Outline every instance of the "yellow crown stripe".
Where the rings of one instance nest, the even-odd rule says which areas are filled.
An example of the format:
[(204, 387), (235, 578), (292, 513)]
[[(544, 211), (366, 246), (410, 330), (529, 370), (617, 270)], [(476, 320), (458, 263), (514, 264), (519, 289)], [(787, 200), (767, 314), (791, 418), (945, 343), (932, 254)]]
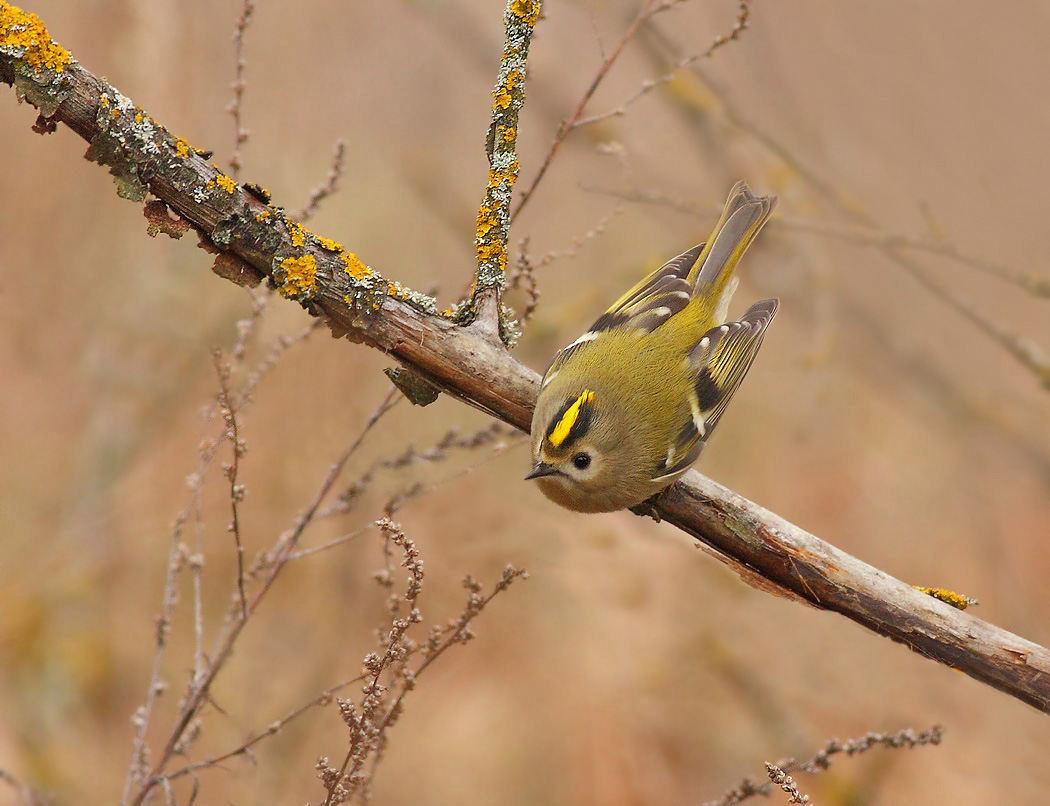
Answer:
[(578, 419), (583, 406), (592, 403), (595, 396), (593, 391), (585, 389), (565, 412), (550, 433), (548, 439), (552, 446), (559, 447), (568, 437), (572, 428)]

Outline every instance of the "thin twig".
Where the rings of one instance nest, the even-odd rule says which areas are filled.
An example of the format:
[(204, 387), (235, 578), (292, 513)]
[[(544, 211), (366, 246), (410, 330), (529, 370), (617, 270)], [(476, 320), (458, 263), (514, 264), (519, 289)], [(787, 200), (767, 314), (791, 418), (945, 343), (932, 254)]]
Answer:
[(388, 501), (384, 509), (385, 513), (389, 516), (403, 508), (408, 502), (417, 498), (435, 491), (459, 479), (470, 475), (496, 458), (514, 448), (527, 443), (528, 435), (522, 435), (507, 442), (496, 445), (490, 454), (477, 462), (462, 468), (428, 485), (415, 485), (406, 491)]
[(711, 57), (717, 50), (738, 39), (748, 27), (750, 19), (750, 0), (738, 0), (738, 13), (733, 27), (729, 33), (719, 36), (705, 51), (682, 58), (663, 75), (656, 79), (645, 81), (638, 90), (624, 100), (620, 105), (605, 112), (579, 119), (574, 125), (574, 129), (590, 125), (612, 118), (625, 115), (628, 107), (657, 88), (673, 80), (680, 71)]
[(43, 794), (34, 789), (30, 786), (21, 782), (5, 769), (0, 768), (0, 781), (7, 783), (16, 793), (22, 806), (47, 806), (48, 800)]
[(460, 450), (470, 451), (491, 443), (501, 435), (508, 433), (509, 429), (504, 424), (494, 421), (485, 426), (462, 437), (455, 428), (449, 429), (433, 446), (421, 450), (410, 444), (399, 454), (374, 462), (371, 467), (340, 494), (337, 501), (319, 511), (317, 517), (322, 518), (345, 514), (349, 512), (354, 502), (365, 493), (379, 472), (385, 470), (399, 470), (414, 464), (443, 462), (448, 458), (451, 451)]
[(238, 483), (240, 460), (245, 448), (239, 434), (239, 426), (237, 412), (233, 406), (229, 389), (229, 382), (231, 367), (223, 362), (221, 352), (216, 350), (213, 355), (214, 364), (220, 388), (218, 400), (229, 438), (232, 442), (232, 461), (224, 466), (224, 472), (229, 482), (229, 500), (231, 508), (231, 520), (228, 529), (233, 535), (236, 549), (237, 563), (237, 586), (241, 618), (246, 619), (248, 615), (245, 587), (244, 548), (242, 540), (239, 515), (239, 504), (244, 498), (245, 488)]
[(331, 166), (326, 176), (324, 184), (318, 186), (311, 190), (307, 204), (299, 211), (292, 213), (289, 217), (300, 222), (305, 222), (310, 219), (318, 212), (321, 202), (334, 194), (339, 188), (339, 184), (344, 173), (347, 144), (345, 140), (341, 139), (336, 142), (334, 149)]
[[(570, 116), (560, 126), (539, 170), (530, 185), (521, 196), (509, 222), (513, 223), (534, 194), (568, 135), (577, 128), (616, 115), (623, 115), (628, 105), (657, 87), (673, 78), (673, 72), (653, 81), (645, 82), (637, 93), (611, 112), (589, 118), (583, 118), (583, 112), (597, 90), (627, 46), (645, 24), (658, 14), (671, 8), (683, 0), (648, 0), (624, 33), (619, 43), (604, 60)], [(727, 34), (718, 37), (710, 47), (702, 53), (682, 60), (675, 70), (692, 64), (711, 55), (729, 42), (737, 40), (742, 32), (747, 28), (750, 15), (750, 0), (738, 0), (739, 11), (733, 29)]]
[[(191, 492), (186, 506), (177, 517), (172, 539), (172, 553), (169, 563), (161, 615), (158, 619), (158, 637), (146, 704), (136, 712), (134, 719), (136, 735), (132, 762), (122, 804), (130, 795), (131, 781), (136, 769), (144, 776), (148, 771), (144, 761), (145, 737), (156, 697), (167, 688), (160, 676), (167, 634), (177, 600), (175, 579), (181, 568), (188, 567), (192, 578), (194, 653), (194, 665), (190, 686), (203, 678), (206, 662), (204, 648), (203, 582), (202, 577), (204, 560), (203, 547), (204, 526), (202, 497), (206, 475), (219, 449), (231, 435), (225, 428), (217, 438), (204, 440), (201, 445), (195, 470), (187, 479)], [(279, 336), (265, 357), (250, 374), (234, 405), (238, 411), (252, 402), (254, 391), (285, 352), (292, 346), (305, 340), (321, 323), (316, 320), (292, 337)], [(265, 312), (268, 296), (262, 294), (255, 296), (250, 317), (237, 323), (238, 335), (230, 354), (232, 363), (243, 364), (249, 342)], [(191, 554), (179, 541), (184, 525), (192, 517), (194, 526), (194, 549)], [(204, 416), (206, 423), (215, 416), (218, 404), (214, 403), (205, 410)]]
[(234, 148), (229, 163), (233, 177), (238, 177), (241, 166), (241, 148), (248, 140), (250, 132), (242, 126), (242, 108), (245, 85), (244, 74), (246, 65), (243, 55), (244, 37), (255, 8), (253, 0), (243, 0), (241, 12), (235, 28), (233, 38), (235, 57), (235, 79), (232, 85), (233, 98), (227, 109), (233, 118), (235, 129), (235, 137)]
[(1032, 340), (1020, 337), (1001, 325), (999, 321), (983, 313), (981, 309), (948, 285), (935, 278), (931, 273), (923, 269), (914, 261), (903, 255), (897, 247), (883, 247), (882, 251), (904, 269), (926, 289), (965, 317), (983, 333), (1001, 346), (1027, 369), (1035, 375), (1045, 389), (1050, 390), (1050, 357)]
[(165, 780), (170, 781), (203, 769), (217, 766), (240, 755), (249, 755), (252, 748), (261, 741), (278, 733), (291, 722), (316, 707), (324, 707), (330, 704), (334, 695), (348, 686), (363, 679), (363, 675), (358, 675), (353, 678), (346, 680), (331, 687), (307, 702), (298, 707), (279, 719), (272, 722), (262, 731), (257, 733), (238, 747), (217, 756), (193, 763), (165, 775)]

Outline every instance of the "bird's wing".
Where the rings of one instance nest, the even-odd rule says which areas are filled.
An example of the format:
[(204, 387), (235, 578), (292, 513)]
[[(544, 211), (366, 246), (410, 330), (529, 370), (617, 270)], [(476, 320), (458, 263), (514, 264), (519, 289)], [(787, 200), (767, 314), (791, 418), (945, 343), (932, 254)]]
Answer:
[(694, 384), (689, 397), (691, 415), (669, 448), (667, 455), (655, 471), (654, 480), (671, 477), (687, 469), (698, 457), (706, 441), (719, 421), (729, 401), (739, 387), (760, 348), (765, 330), (778, 309), (778, 299), (767, 299), (753, 304), (739, 321), (726, 323), (709, 330), (690, 352), (690, 359), (693, 370)]
[(647, 276), (627, 292), (596, 320), (589, 330), (555, 355), (545, 375), (545, 379), (550, 379), (570, 355), (593, 340), (604, 331), (619, 328), (646, 333), (651, 332), (687, 306), (693, 289), (686, 279), (706, 245), (701, 243), (669, 261)]

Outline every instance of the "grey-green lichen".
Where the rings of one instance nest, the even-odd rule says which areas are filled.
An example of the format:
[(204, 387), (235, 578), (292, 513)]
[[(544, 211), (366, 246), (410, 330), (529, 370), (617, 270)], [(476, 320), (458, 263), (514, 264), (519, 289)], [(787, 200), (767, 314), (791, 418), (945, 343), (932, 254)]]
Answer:
[(396, 281), (389, 281), (387, 285), (387, 292), (389, 296), (406, 302), (416, 310), (427, 315), (439, 315), (435, 298), (429, 295), (408, 288)]
[(98, 130), (90, 142), (85, 158), (108, 166), (115, 179), (119, 196), (134, 201), (143, 201), (147, 192), (147, 177), (156, 170), (150, 163), (163, 155), (165, 146), (172, 147), (175, 140), (143, 110), (139, 108), (128, 98), (112, 87), (108, 87), (100, 94), (96, 120)]

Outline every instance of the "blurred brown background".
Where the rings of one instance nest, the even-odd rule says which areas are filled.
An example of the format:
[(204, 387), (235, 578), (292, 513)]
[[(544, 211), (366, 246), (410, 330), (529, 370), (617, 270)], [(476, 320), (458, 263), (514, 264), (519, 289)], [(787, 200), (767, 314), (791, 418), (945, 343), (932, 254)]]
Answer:
[[(613, 119), (573, 134), (512, 234), (531, 237), (532, 258), (564, 249), (615, 212), (605, 233), (539, 272), (543, 301), (516, 354), (538, 370), (645, 270), (705, 237), (730, 185), (739, 177), (781, 197), (778, 214), (747, 257), (734, 311), (767, 294), (783, 300), (760, 357), (700, 464), (703, 472), (851, 553), (911, 583), (950, 587), (980, 599), (979, 616), (1045, 645), (1050, 642), (1050, 397), (1030, 371), (878, 249), (801, 228), (799, 222), (941, 239), (961, 252), (1049, 277), (1045, 223), (1050, 204), (1050, 106), (1044, 103), (1050, 11), (1031, 3), (828, 4), (759, 2), (742, 38)], [(752, 590), (672, 528), (625, 514), (582, 516), (558, 510), (523, 481), (527, 452), (521, 445), (416, 501), (396, 515), (427, 562), (426, 625), (458, 613), (467, 572), (490, 584), (508, 562), (531, 572), (480, 616), (477, 641), (442, 658), (411, 695), (375, 784), (376, 803), (697, 804), (762, 771), (762, 761), (812, 754), (830, 737), (944, 724), (944, 745), (907, 752), (876, 750), (799, 783), (819, 803), (1040, 802), (1050, 789), (1047, 716), (844, 621)], [(108, 172), (81, 159), (86, 145), (64, 128), (44, 139), (29, 131), (36, 113), (3, 88), (0, 116), (0, 766), (65, 803), (112, 803), (120, 796), (131, 745), (131, 715), (145, 697), (173, 517), (185, 503), (206, 405), (216, 389), (210, 349), (232, 345), (252, 295), (214, 276), (192, 240), (148, 239), (140, 207), (118, 199)], [(501, 44), (502, 0), (282, 4), (260, 0), (246, 42), (244, 178), (268, 186), (276, 203), (295, 210), (325, 176), (338, 137), (349, 145), (343, 188), (310, 224), (388, 276), (452, 302), (470, 279), (474, 214), (485, 183), (484, 133)], [(295, 562), (281, 577), (219, 681), (194, 758), (226, 750), (360, 667), (382, 616), (379, 539), (372, 533), (338, 550)], [(235, 2), (33, 0), (55, 38), (174, 132), (228, 160)], [(244, 414), (244, 534), (250, 553), (268, 548), (311, 498), (338, 452), (353, 440), (387, 388), (382, 354), (319, 334), (289, 352)], [(549, 2), (534, 43), (521, 138), (522, 185), (641, 3)], [(346, 732), (333, 708), (314, 711), (243, 759), (201, 774), (203, 803), (319, 801), (313, 766), (319, 754), (342, 759)], [(663, 14), (629, 47), (588, 110), (602, 113), (733, 26), (733, 3), (692, 1)], [(916, 254), (919, 264), (1012, 333), (1050, 349), (1047, 302), (958, 262)], [(432, 444), (453, 425), (466, 434), (487, 424), (483, 416), (445, 398), (426, 410), (398, 405), (347, 470), (350, 481), (377, 459)], [(389, 497), (413, 482), (437, 483), (489, 455), (486, 448), (425, 467), (382, 472), (351, 514), (306, 535), (310, 546), (374, 520)], [(221, 474), (205, 487), (205, 607), (211, 631), (229, 600), (234, 567)], [(191, 664), (190, 589), (184, 581), (154, 740), (160, 742)], [(254, 366), (279, 334), (299, 332), (309, 319), (297, 306), (274, 299), (247, 365)], [(622, 199), (610, 191), (690, 203), (705, 214)]]

